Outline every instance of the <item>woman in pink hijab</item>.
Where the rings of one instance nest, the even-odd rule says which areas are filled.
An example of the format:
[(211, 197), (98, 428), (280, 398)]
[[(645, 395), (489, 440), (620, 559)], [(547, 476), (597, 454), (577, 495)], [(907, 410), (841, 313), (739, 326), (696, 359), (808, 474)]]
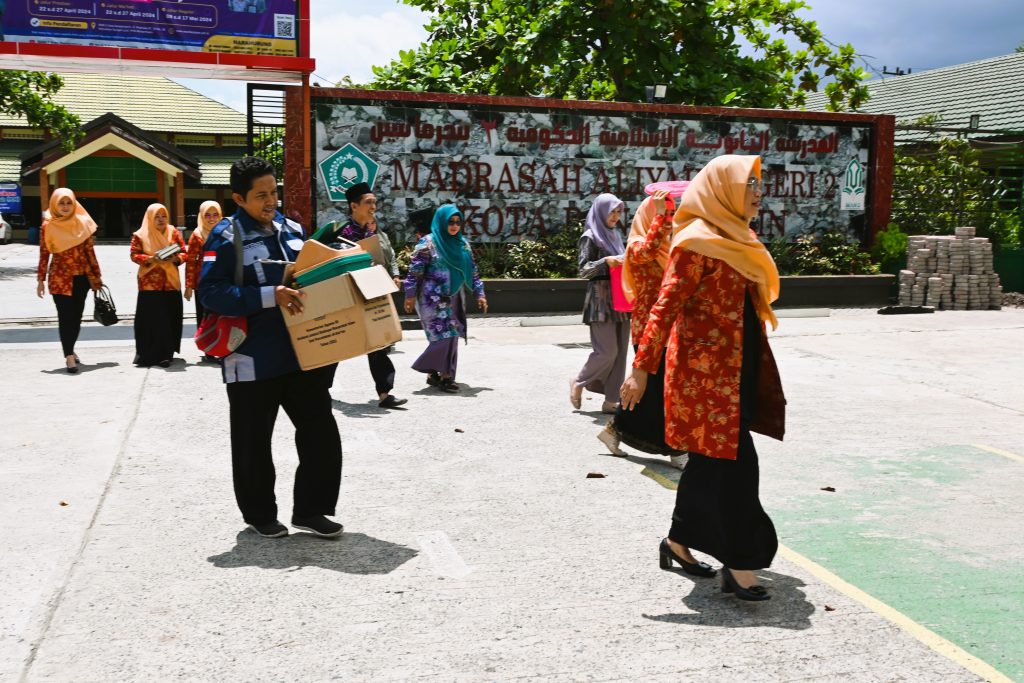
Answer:
[[(649, 185), (645, 191), (651, 195), (643, 201), (634, 216), (628, 240), (622, 274), (623, 293), (633, 303), (631, 333), (634, 350), (640, 342), (651, 310), (656, 302), (668, 260), (672, 233), (672, 217), (675, 209), (674, 202), (679, 200), (689, 183), (685, 181), (671, 181)], [(622, 456), (627, 454), (619, 448), (620, 442), (646, 453), (669, 456), (672, 465), (680, 469), (686, 464), (686, 454), (667, 445), (664, 438), (665, 425), (663, 393), (664, 358), (658, 371), (650, 375), (643, 399), (632, 411), (623, 410), (621, 406), (597, 437), (613, 455)]]

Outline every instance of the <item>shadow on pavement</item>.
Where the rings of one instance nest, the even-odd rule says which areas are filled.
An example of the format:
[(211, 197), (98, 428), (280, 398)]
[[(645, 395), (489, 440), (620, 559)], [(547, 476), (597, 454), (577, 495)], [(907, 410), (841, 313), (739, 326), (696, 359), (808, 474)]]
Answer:
[(264, 539), (251, 530), (247, 529), (237, 534), (235, 547), (230, 551), (207, 558), (210, 563), (219, 568), (257, 567), (267, 569), (299, 569), (305, 567), (316, 567), (344, 573), (365, 575), (390, 573), (418, 554), (416, 550), (359, 533), (347, 533), (337, 539), (323, 539), (307, 533), (294, 533), (281, 539)]
[[(733, 628), (774, 626), (781, 629), (804, 630), (811, 627), (810, 617), (815, 611), (815, 607), (807, 599), (801, 588), (806, 585), (801, 579), (766, 570), (756, 571), (762, 585), (768, 588), (772, 596), (771, 600), (759, 603), (740, 601), (732, 595), (721, 593), (720, 578), (693, 580), (693, 591), (681, 600), (692, 611), (688, 613), (643, 614), (644, 619), (684, 625), (717, 626)], [(692, 580), (680, 570), (673, 572), (685, 580)]]
[(379, 418), (390, 413), (388, 409), (382, 408), (377, 405), (378, 401), (369, 401), (366, 403), (353, 404), (344, 402), (337, 399), (332, 399), (332, 405), (334, 409), (343, 413), (346, 417), (355, 418)]
[[(90, 372), (119, 366), (121, 364), (117, 362), (100, 362), (102, 363), (90, 364), (78, 363), (79, 372), (74, 374), (82, 374)], [(66, 372), (66, 367), (61, 367), (57, 369), (47, 370), (41, 370), (40, 373), (55, 375), (70, 374)]]
[(614, 416), (614, 413), (606, 413), (599, 409), (595, 410), (573, 409), (574, 414), (583, 415), (581, 416), (589, 417), (594, 425), (602, 427)]
[(157, 366), (153, 369), (162, 369), (168, 372), (186, 372), (190, 364), (183, 358), (173, 358), (171, 361), (171, 365), (167, 368), (160, 368)]
[(27, 278), (34, 275), (38, 269), (31, 267), (5, 266), (0, 267), (0, 280), (13, 280), (21, 278)]
[[(54, 325), (47, 326), (0, 329), (0, 343), (19, 343), (52, 342), (59, 341), (58, 328)], [(91, 318), (86, 318), (79, 337), (79, 341), (126, 341), (134, 339), (134, 330), (131, 324), (119, 324), (106, 327), (92, 324)], [(191, 323), (183, 324), (182, 341), (191, 343), (195, 332), (195, 325)]]
[(458, 383), (460, 388), (459, 392), (453, 393), (445, 392), (433, 387), (427, 387), (411, 392), (415, 395), (424, 396), (456, 397), (471, 398), (476, 397), (481, 393), (487, 391), (494, 391), (494, 389), (487, 387), (473, 387), (463, 383)]

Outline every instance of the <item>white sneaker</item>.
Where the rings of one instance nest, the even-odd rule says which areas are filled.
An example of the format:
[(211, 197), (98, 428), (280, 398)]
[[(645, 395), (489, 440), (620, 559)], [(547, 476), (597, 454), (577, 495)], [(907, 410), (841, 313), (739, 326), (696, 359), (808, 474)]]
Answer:
[(685, 466), (688, 460), (688, 455), (684, 453), (685, 454), (674, 455), (670, 456), (670, 465), (680, 470), (684, 469)]
[(606, 426), (597, 436), (598, 440), (602, 442), (607, 447), (611, 454), (620, 457), (624, 457), (629, 455), (619, 447), (620, 440), (616, 434)]

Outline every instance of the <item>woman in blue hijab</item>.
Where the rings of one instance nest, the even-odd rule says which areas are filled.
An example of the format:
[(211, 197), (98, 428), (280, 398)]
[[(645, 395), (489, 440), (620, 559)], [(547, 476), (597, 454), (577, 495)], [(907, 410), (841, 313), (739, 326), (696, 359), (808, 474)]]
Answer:
[(412, 365), (412, 369), (428, 374), (427, 383), (449, 393), (459, 392), (459, 387), (454, 380), (457, 368), (459, 338), (467, 339), (466, 294), (472, 292), (480, 309), (486, 313), (488, 308), (484, 290), (467, 240), (462, 232), (464, 221), (462, 213), (454, 205), (446, 204), (436, 209), (429, 234), (423, 237), (416, 246), (407, 277), (404, 282), (406, 313), (418, 312), (429, 343), (428, 347)]

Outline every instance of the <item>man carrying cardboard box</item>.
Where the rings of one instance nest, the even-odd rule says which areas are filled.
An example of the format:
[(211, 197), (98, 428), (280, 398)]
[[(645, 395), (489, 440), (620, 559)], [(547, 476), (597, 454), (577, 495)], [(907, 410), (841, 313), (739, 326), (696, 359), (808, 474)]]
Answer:
[[(341, 227), (334, 223), (322, 227), (310, 238), (336, 248), (342, 248), (346, 245), (340, 243), (339, 238), (353, 242), (358, 242), (373, 236), (378, 238), (384, 266), (393, 278), (396, 286), (400, 286), (401, 282), (394, 250), (386, 234), (376, 229), (375, 218), (377, 200), (368, 183), (362, 182), (351, 186), (346, 193), (351, 219)], [(399, 399), (391, 394), (395, 378), (395, 368), (389, 357), (391, 348), (387, 347), (367, 354), (371, 374), (378, 394), (380, 407), (389, 408), (397, 408), (407, 403), (407, 399)]]
[[(340, 487), (342, 463), (341, 441), (329, 391), (336, 363), (304, 372), (295, 354), (281, 310), (293, 315), (302, 312), (304, 293), (282, 285), (286, 262), (293, 262), (304, 244), (303, 228), (277, 212), (277, 183), (272, 166), (262, 158), (246, 157), (233, 163), (230, 173), (232, 196), (239, 208), (235, 215), (218, 223), (205, 242), (198, 296), (205, 309), (222, 316), (245, 316), (248, 328), (244, 342), (223, 359), (222, 371), (229, 401), (233, 480), (236, 499), (245, 522), (262, 537), (273, 538), (288, 535), (288, 529), (278, 521), (271, 439), (279, 409), (283, 408), (293, 424), (299, 464), (295, 478), (292, 526), (327, 538), (341, 535), (343, 526), (327, 518), (334, 515)], [(235, 284), (237, 254), (242, 253), (242, 285)], [(236, 244), (236, 230), (242, 239)]]

